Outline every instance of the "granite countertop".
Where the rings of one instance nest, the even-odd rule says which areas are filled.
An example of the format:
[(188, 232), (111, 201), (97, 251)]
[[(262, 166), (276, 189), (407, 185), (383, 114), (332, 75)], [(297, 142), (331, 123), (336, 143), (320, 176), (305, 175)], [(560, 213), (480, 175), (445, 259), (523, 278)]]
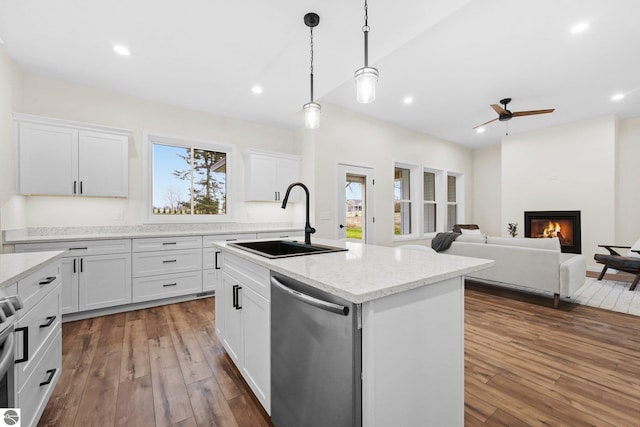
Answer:
[(208, 224), (176, 224), (154, 225), (90, 227), (43, 227), (39, 228), (3, 231), (4, 235), (4, 244), (10, 245), (24, 243), (39, 243), (86, 240), (103, 240), (133, 238), (166, 237), (205, 235), (220, 235), (267, 232), (302, 232), (303, 227), (289, 224), (269, 224), (253, 223), (249, 224), (233, 223), (212, 225)]
[(20, 253), (16, 254), (0, 254), (0, 289), (11, 285), (33, 273), (48, 263), (61, 257), (65, 251), (48, 251), (46, 252)]
[(368, 245), (354, 242), (314, 239), (312, 243), (348, 248), (348, 251), (274, 259), (264, 257), (230, 246), (223, 242), (213, 243), (223, 250), (268, 268), (273, 271), (303, 282), (354, 303), (362, 303), (397, 293), (402, 292), (487, 268), (494, 264), (493, 260), (456, 256), (399, 247)]

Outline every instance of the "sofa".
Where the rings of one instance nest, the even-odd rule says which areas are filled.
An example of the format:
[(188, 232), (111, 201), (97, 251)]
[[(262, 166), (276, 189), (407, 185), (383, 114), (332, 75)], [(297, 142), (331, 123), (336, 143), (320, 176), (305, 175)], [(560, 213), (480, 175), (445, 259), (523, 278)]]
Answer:
[(490, 236), (461, 234), (448, 248), (440, 253), (481, 258), (495, 260), (495, 265), (489, 268), (465, 276), (471, 279), (496, 284), (506, 284), (554, 294), (554, 308), (558, 308), (560, 297), (570, 297), (585, 283), (586, 275), (586, 261), (583, 255), (577, 254), (561, 253), (559, 239), (495, 237)]

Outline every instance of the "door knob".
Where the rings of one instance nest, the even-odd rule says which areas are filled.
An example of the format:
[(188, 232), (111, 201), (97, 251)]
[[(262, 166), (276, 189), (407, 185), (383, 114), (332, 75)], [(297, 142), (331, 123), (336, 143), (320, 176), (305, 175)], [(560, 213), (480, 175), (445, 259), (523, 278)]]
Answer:
[(341, 228), (341, 229), (345, 227), (342, 223), (341, 225), (340, 223), (339, 228)]

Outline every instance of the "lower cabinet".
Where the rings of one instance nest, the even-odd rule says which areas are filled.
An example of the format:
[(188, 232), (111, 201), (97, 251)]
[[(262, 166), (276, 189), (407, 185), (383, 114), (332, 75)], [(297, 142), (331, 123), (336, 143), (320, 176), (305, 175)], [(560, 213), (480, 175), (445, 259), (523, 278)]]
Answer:
[(264, 289), (269, 289), (269, 270), (223, 252), (221, 281), (215, 297), (216, 330), (227, 352), (266, 411), (270, 413), (270, 296)]
[(112, 254), (81, 257), (78, 262), (78, 311), (84, 311), (131, 303), (132, 299), (131, 292), (131, 254)]

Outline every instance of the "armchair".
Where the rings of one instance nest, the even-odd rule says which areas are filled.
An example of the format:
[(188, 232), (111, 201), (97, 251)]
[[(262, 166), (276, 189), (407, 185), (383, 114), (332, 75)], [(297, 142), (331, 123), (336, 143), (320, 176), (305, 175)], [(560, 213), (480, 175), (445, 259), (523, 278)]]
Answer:
[(629, 290), (634, 291), (640, 279), (640, 257), (630, 256), (623, 256), (614, 249), (628, 249), (632, 252), (640, 254), (640, 250), (636, 250), (629, 246), (603, 245), (597, 245), (608, 250), (610, 254), (594, 254), (594, 260), (598, 263), (603, 264), (604, 266), (597, 280), (602, 280), (608, 268), (611, 268), (636, 275)]

